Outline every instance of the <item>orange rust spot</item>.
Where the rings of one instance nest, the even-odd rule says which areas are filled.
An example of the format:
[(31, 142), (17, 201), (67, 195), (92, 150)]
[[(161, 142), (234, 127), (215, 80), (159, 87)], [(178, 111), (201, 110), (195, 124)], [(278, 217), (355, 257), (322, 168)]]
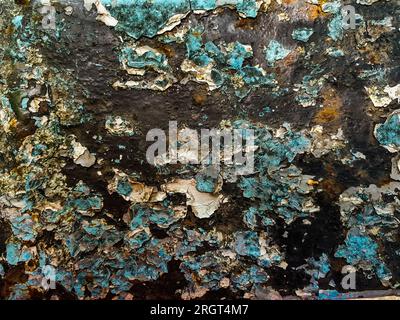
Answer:
[(196, 105), (202, 105), (206, 102), (207, 98), (207, 94), (204, 92), (195, 92), (193, 95), (193, 100)]
[(319, 3), (317, 4), (311, 4), (307, 3), (308, 11), (308, 16), (311, 21), (313, 21), (320, 17), (326, 16), (328, 14), (322, 11), (322, 5), (327, 2), (329, 1), (325, 0), (319, 0)]
[(175, 51), (171, 46), (163, 44), (159, 45), (156, 45), (155, 48), (159, 51), (164, 54), (169, 58), (174, 57), (176, 55)]
[(313, 186), (313, 185), (317, 185), (320, 183), (318, 181), (311, 179), (310, 178), (307, 182), (308, 185)]
[(311, 21), (313, 21), (317, 19), (322, 13), (322, 11), (320, 7), (316, 5), (312, 5), (311, 7), (310, 5), (310, 10), (308, 12), (308, 16)]
[(342, 101), (335, 89), (330, 87), (322, 89), (323, 104), (323, 108), (315, 115), (314, 120), (317, 124), (323, 124), (332, 122), (338, 120), (340, 116), (340, 110), (342, 106)]
[(316, 116), (315, 119), (318, 124), (330, 122), (336, 120), (338, 116), (338, 113), (336, 109), (332, 107), (326, 107), (319, 111)]
[(16, 118), (14, 118), (9, 121), (9, 126), (12, 128), (16, 128), (18, 123)]
[(393, 181), (388, 177), (384, 177), (384, 178), (379, 179), (377, 183), (375, 184), (379, 187), (381, 187)]
[(379, 45), (379, 50), (377, 47), (373, 46), (365, 46), (364, 48), (360, 48), (359, 51), (364, 54), (366, 55), (366, 59), (372, 64), (380, 64), (385, 62), (389, 60), (389, 56), (388, 51), (389, 53), (392, 49), (385, 45), (381, 45), (380, 47)]

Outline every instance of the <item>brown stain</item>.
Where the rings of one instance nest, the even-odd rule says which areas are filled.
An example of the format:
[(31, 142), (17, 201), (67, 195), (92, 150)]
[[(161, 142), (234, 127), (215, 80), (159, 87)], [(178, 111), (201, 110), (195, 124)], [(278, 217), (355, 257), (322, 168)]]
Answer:
[(9, 26), (2, 30), (3, 31), (5, 36), (8, 37), (9, 37), (13, 34), (14, 30), (13, 26), (9, 25), (11, 26)]
[(277, 76), (277, 80), (279, 84), (279, 85), (284, 86), (287, 84), (287, 79), (292, 77), (293, 69), (293, 67), (297, 61), (298, 61), (301, 54), (301, 47), (297, 47), (296, 49), (291, 51), (284, 59), (276, 61), (275, 64), (275, 69)]
[(330, 177), (323, 180), (319, 183), (318, 187), (323, 189), (330, 198), (334, 199), (338, 197), (345, 189), (342, 185), (337, 182), (335, 178), (331, 177)]
[(332, 201), (336, 201), (336, 200), (339, 196), (346, 188), (344, 185), (339, 182), (337, 178), (338, 178), (337, 172), (333, 165), (329, 163), (324, 164), (324, 169), (326, 172), (326, 178), (325, 178), (319, 183), (318, 187), (325, 191), (327, 195)]
[(373, 45), (374, 46), (365, 46), (361, 48), (359, 48), (359, 52), (365, 55), (370, 64), (374, 64), (372, 65), (386, 63), (390, 60), (388, 52), (392, 52), (390, 51), (393, 50), (386, 45), (382, 45), (378, 48)]
[(30, 0), (14, 0), (14, 2), (18, 5), (24, 6), (28, 6), (30, 4)]
[(206, 102), (207, 98), (207, 92), (203, 91), (197, 91), (199, 92), (194, 92), (193, 97), (193, 101), (195, 105), (200, 106), (204, 104)]
[(19, 263), (18, 265), (14, 266), (11, 267), (6, 273), (4, 277), (0, 283), (0, 296), (2, 297), (7, 296), (12, 292), (12, 288), (15, 284), (19, 283), (23, 283), (27, 281), (28, 277), (25, 273), (25, 268), (23, 263)]
[(277, 62), (277, 64), (280, 68), (282, 63), (284, 69), (291, 66), (296, 62), (297, 62), (299, 55), (299, 51), (297, 50), (293, 50), (283, 59)]
[(176, 53), (172, 46), (164, 44), (160, 44), (155, 46), (155, 49), (159, 51), (165, 55), (169, 58), (176, 56)]
[(235, 27), (240, 29), (247, 30), (254, 30), (257, 24), (257, 20), (256, 19), (244, 18), (240, 18), (239, 21), (236, 22)]
[(323, 108), (317, 112), (314, 118), (314, 123), (322, 125), (329, 124), (332, 129), (338, 129), (340, 125), (340, 118), (341, 114), (340, 112), (343, 105), (342, 99), (334, 88), (329, 86), (323, 88), (321, 93), (323, 100)]
[(333, 107), (326, 107), (319, 111), (316, 117), (316, 120), (318, 124), (330, 122), (336, 120), (338, 115), (337, 110)]

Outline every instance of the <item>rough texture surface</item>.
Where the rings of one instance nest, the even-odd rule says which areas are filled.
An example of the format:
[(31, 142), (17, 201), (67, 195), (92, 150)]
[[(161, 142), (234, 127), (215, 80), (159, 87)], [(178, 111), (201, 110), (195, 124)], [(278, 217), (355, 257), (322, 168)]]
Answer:
[[(224, 298), (275, 299), (290, 297), (321, 299), (355, 298), (359, 296), (341, 287), (342, 269), (346, 264), (356, 268), (356, 291), (396, 289), (400, 283), (400, 155), (400, 68), (399, 5), (398, 1), (252, 0), (247, 1), (177, 0), (61, 0), (48, 2), (55, 10), (55, 29), (43, 29), (40, 1), (2, 0), (0, 13), (0, 299), (54, 299), (220, 299)], [(168, 131), (169, 121), (177, 121), (178, 129), (251, 128), (256, 134), (255, 173), (232, 179), (228, 166), (222, 164), (215, 178), (208, 175), (205, 166), (181, 163), (153, 166), (146, 161), (146, 133), (155, 127)], [(355, 30), (343, 28), (340, 9), (343, 4), (353, 4), (357, 14)], [(48, 265), (55, 271), (55, 287), (48, 290), (42, 285)]]

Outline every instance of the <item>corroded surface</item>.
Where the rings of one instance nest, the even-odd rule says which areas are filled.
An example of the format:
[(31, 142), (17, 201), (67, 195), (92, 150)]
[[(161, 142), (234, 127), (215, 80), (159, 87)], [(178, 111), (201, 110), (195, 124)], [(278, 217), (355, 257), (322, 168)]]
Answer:
[[(47, 1), (55, 10), (55, 29), (44, 29), (40, 1), (2, 1), (0, 7), (0, 297), (6, 299), (43, 298), (75, 299), (230, 298), (277, 299), (290, 296), (321, 299), (357, 297), (341, 286), (344, 265), (356, 268), (356, 291), (396, 289), (400, 282), (399, 200), (400, 182), (400, 70), (399, 3), (395, 1), (254, 0), (226, 1), (196, 0), (147, 1), (143, 0)], [(251, 128), (256, 132), (255, 173), (232, 178), (229, 166), (221, 165), (217, 178), (211, 178), (203, 166), (179, 163), (154, 166), (146, 162), (146, 133), (155, 127), (168, 131), (169, 121), (177, 121), (178, 129)], [(343, 29), (340, 9), (343, 4), (353, 4), (356, 10), (356, 29)], [(48, 290), (42, 284), (48, 265), (55, 269), (55, 288)]]

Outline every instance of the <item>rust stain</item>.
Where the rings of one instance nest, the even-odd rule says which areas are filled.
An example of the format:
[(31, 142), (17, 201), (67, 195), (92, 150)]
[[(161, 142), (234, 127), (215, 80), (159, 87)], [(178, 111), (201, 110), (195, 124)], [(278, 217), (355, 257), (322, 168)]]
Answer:
[(319, 183), (319, 187), (323, 189), (329, 197), (329, 198), (334, 199), (338, 197), (345, 189), (342, 185), (337, 182), (335, 178), (331, 177), (325, 179)]
[(325, 0), (320, 0), (318, 4), (311, 4), (307, 3), (308, 15), (310, 21), (313, 21), (321, 17), (327, 16), (327, 13), (323, 12), (322, 9), (322, 5), (327, 2), (329, 1)]
[(206, 102), (207, 98), (207, 93), (203, 91), (198, 91), (193, 94), (193, 100), (196, 105), (200, 106), (204, 104)]
[(257, 20), (253, 19), (240, 18), (239, 21), (236, 22), (235, 27), (240, 29), (247, 30), (253, 30), (257, 24)]
[(160, 44), (162, 45), (155, 45), (155, 49), (156, 49), (167, 56), (168, 58), (172, 58), (172, 57), (176, 56), (176, 52), (175, 51), (172, 47), (172, 46), (164, 44)]
[(328, 124), (328, 123), (337, 129), (339, 127), (340, 111), (342, 107), (342, 100), (338, 94), (336, 90), (331, 87), (324, 87), (321, 92), (323, 100), (323, 108), (315, 114), (314, 120), (316, 124)]

